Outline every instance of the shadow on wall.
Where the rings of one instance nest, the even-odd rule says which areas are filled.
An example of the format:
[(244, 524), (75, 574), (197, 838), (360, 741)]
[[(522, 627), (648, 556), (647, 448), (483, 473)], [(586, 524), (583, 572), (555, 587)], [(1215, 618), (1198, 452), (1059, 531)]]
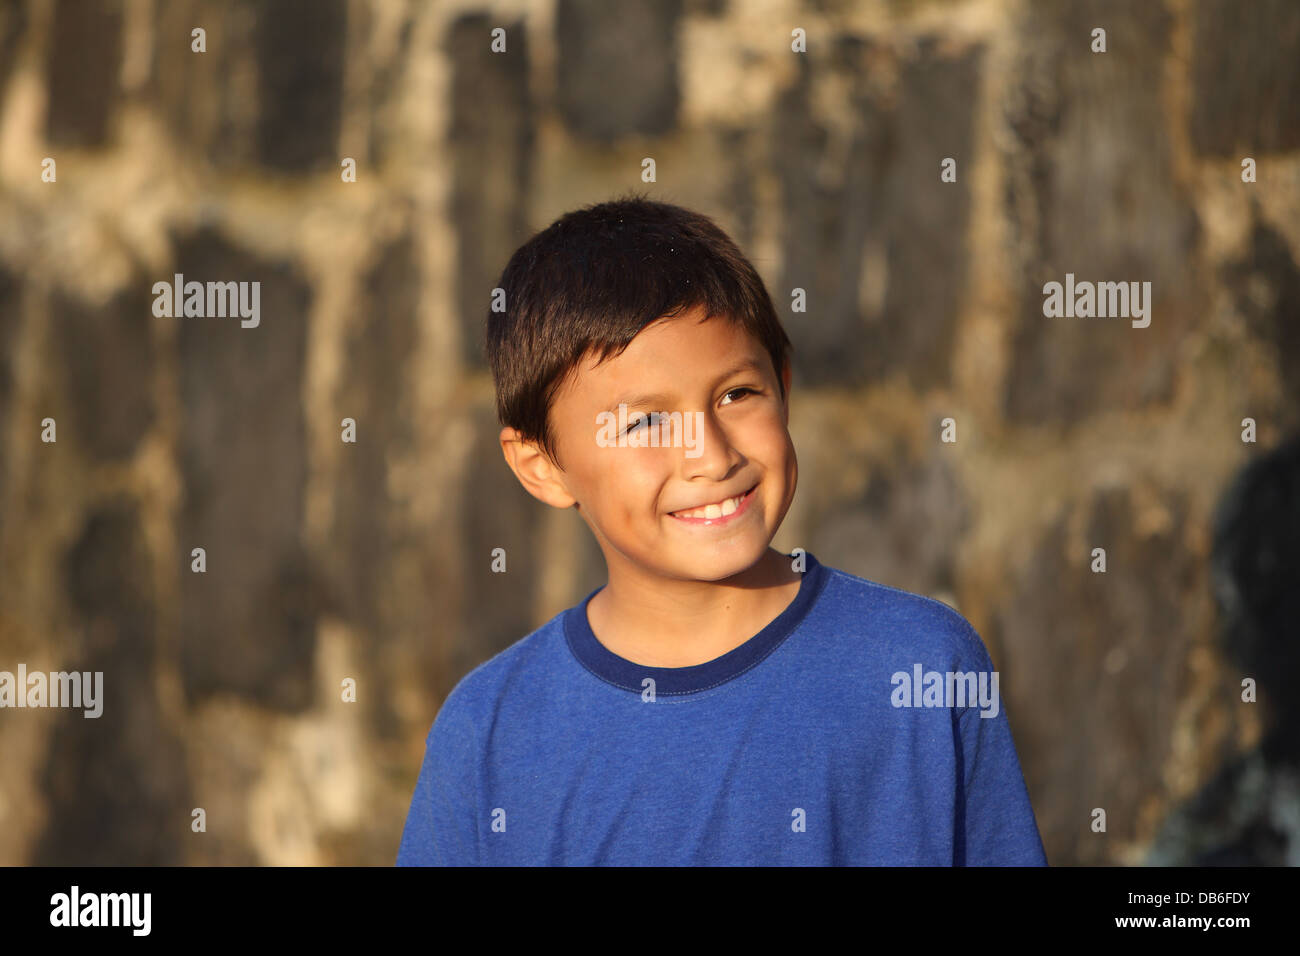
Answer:
[(1300, 612), (1300, 438), (1299, 434), (1245, 468), (1222, 499), (1215, 518), (1211, 574), (1227, 655), (1241, 670), (1242, 676), (1256, 679), (1259, 704), (1264, 708), (1264, 731), (1259, 745), (1223, 766), (1199, 793), (1169, 815), (1145, 860), (1148, 865), (1237, 866), (1300, 866), (1300, 698), (1300, 650), (1295, 639)]

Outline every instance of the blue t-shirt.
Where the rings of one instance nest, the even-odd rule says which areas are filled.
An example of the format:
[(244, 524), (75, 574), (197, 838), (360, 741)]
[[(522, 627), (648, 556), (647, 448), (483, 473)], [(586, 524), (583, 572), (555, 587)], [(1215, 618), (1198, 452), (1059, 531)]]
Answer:
[(400, 865), (1047, 865), (988, 652), (962, 615), (939, 601), (866, 580), (822, 564), (805, 552), (806, 569), (796, 599), (757, 635), (713, 661), (682, 668), (645, 667), (616, 655), (598, 642), (589, 625), (585, 605), (598, 590), (469, 673), (448, 696), (433, 724), (397, 856)]

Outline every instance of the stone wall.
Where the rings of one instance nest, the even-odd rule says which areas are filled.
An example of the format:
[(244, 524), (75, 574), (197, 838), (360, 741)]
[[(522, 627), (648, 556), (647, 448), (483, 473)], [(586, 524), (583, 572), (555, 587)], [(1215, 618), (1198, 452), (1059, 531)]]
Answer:
[[(989, 644), (1050, 861), (1060, 864), (1139, 863), (1167, 813), (1260, 737), (1262, 717), (1239, 699), (1243, 670), (1225, 655), (1208, 572), (1214, 507), (1235, 474), (1300, 426), (1300, 6), (1281, 0), (871, 2), (418, 2), (414, 0), (15, 0), (0, 14), (0, 669), (104, 671), (107, 700), (102, 720), (69, 710), (0, 710), (0, 864), (383, 864), (393, 861), (429, 724), (460, 676), (603, 582), (602, 558), (583, 522), (528, 497), (503, 462), (481, 337), (490, 291), (513, 249), (564, 211), (635, 188), (713, 215), (757, 264), (797, 350), (791, 428), (802, 465), (796, 502), (774, 545), (959, 607)], [(1070, 272), (1082, 280), (1150, 280), (1152, 323), (1044, 317), (1042, 286)], [(174, 276), (260, 280), (262, 322), (155, 316), (151, 287)], [(509, 574), (488, 571), (496, 547), (509, 554)], [(1094, 547), (1107, 549), (1107, 573), (1092, 572)], [(807, 312), (790, 310), (793, 288), (807, 290)], [(956, 182), (940, 181), (942, 159), (956, 159)], [(340, 440), (343, 418), (356, 420), (356, 443)], [(656, 183), (640, 179), (645, 156), (656, 159)], [(1094, 27), (1106, 29), (1107, 52), (1092, 52)], [(1242, 442), (1245, 417), (1257, 421), (1258, 442)], [(792, 29), (806, 30), (806, 52), (791, 51)], [(341, 701), (343, 679), (356, 680), (357, 702)]]

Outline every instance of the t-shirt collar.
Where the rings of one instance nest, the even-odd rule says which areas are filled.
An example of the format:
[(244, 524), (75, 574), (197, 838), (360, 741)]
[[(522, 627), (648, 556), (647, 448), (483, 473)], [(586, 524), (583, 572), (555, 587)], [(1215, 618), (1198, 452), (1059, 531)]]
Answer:
[(826, 568), (810, 553), (804, 552), (805, 568), (799, 590), (791, 604), (758, 633), (726, 654), (698, 665), (676, 668), (643, 666), (613, 653), (596, 638), (587, 617), (587, 604), (603, 587), (595, 589), (578, 604), (562, 613), (564, 633), (569, 649), (584, 667), (606, 682), (640, 694), (646, 689), (645, 678), (653, 678), (655, 695), (683, 695), (710, 689), (736, 677), (757, 665), (781, 644), (803, 620), (814, 603), (827, 578)]

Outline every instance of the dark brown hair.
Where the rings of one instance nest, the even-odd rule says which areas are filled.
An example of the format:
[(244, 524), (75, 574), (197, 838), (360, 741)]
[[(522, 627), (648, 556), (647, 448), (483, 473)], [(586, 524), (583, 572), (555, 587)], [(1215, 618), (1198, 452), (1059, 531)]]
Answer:
[(522, 245), (509, 260), (498, 283), (505, 293), (505, 311), (487, 313), (486, 353), (495, 383), (498, 418), (503, 426), (515, 428), (558, 464), (548, 413), (555, 394), (589, 351), (598, 351), (600, 361), (621, 353), (641, 330), (656, 320), (702, 306), (708, 318), (721, 316), (747, 329), (770, 355), (784, 400), (781, 372), (793, 349), (760, 276), (732, 240), (708, 217), (671, 204), (630, 196), (592, 205), (567, 213)]

